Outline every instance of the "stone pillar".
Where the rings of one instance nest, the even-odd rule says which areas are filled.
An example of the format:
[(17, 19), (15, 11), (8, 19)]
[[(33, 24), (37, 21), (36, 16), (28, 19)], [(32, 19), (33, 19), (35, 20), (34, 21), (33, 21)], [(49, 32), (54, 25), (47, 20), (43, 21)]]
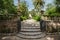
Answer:
[(20, 19), (21, 13), (22, 12), (18, 11), (17, 20), (18, 18), (17, 23), (17, 31), (20, 32), (21, 30), (21, 20)]

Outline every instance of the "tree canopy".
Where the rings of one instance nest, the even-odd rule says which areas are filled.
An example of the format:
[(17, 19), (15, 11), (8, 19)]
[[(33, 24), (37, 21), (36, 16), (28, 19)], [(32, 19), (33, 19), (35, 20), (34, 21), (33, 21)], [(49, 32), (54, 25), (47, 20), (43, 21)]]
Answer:
[(36, 10), (37, 8), (38, 12), (44, 5), (44, 0), (33, 0), (33, 4), (34, 4)]
[(54, 0), (56, 7), (56, 12), (59, 13), (60, 13), (60, 0)]
[(0, 0), (0, 14), (3, 13), (3, 12), (7, 14), (9, 13), (13, 14), (11, 13), (16, 13), (16, 6), (15, 8), (13, 0)]
[[(9, 19), (8, 14), (16, 14), (17, 13), (16, 9), (17, 9), (15, 5), (14, 6), (14, 1), (12, 0), (0, 0), (0, 15), (1, 15), (2, 13), (2, 16), (0, 16), (0, 18), (1, 19), (8, 19), (8, 17)], [(8, 16), (3, 16), (6, 15)]]

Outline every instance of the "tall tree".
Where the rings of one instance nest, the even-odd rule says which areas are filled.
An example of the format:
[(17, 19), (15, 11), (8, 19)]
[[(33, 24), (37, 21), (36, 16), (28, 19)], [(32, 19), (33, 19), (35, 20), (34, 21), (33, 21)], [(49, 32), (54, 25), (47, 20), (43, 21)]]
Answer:
[(46, 11), (47, 10), (48, 10), (52, 8), (54, 6), (50, 3), (46, 5), (47, 7)]
[(20, 0), (18, 0), (18, 12), (20, 8)]
[(44, 0), (33, 0), (33, 5), (34, 3), (35, 9), (37, 9), (39, 12), (40, 10), (44, 5)]
[(59, 13), (60, 13), (60, 0), (54, 0), (55, 2), (56, 8), (56, 12)]
[(20, 3), (20, 9), (19, 9), (23, 16), (28, 16), (28, 7), (25, 0), (21, 2)]

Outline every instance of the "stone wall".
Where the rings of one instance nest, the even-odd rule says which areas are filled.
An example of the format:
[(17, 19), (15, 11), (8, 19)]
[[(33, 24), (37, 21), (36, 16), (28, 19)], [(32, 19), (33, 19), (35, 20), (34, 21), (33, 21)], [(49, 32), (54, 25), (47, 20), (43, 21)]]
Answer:
[[(0, 32), (3, 30), (8, 29), (11, 31), (9, 32), (17, 32), (17, 20), (16, 19), (13, 19), (9, 20), (0, 20)], [(8, 30), (6, 30), (6, 31), (7, 31)]]

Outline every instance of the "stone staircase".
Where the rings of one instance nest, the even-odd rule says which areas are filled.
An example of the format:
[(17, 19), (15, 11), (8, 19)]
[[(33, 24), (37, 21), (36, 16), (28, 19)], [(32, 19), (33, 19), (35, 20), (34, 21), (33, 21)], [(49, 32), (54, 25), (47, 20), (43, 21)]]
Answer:
[(40, 32), (40, 26), (38, 22), (34, 22), (30, 23), (22, 22), (21, 29), (21, 30), (17, 35), (17, 37), (24, 39), (30, 39), (28, 40), (32, 39), (30, 40), (35, 39), (37, 39), (35, 40), (40, 39), (45, 37), (45, 33)]

